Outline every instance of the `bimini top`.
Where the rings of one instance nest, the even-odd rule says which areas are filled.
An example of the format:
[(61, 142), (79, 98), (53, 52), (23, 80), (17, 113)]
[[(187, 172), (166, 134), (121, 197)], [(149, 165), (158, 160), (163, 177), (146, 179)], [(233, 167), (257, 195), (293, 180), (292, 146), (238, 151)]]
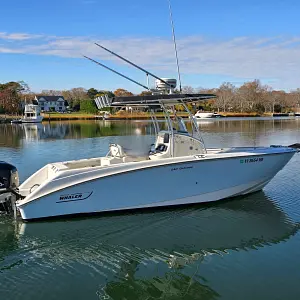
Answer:
[(189, 103), (197, 101), (201, 101), (216, 98), (216, 95), (212, 94), (158, 94), (154, 95), (137, 96), (119, 97), (113, 97), (111, 98), (106, 95), (102, 96), (96, 98), (95, 101), (99, 109), (106, 107), (110, 107), (131, 106), (140, 106), (159, 107), (162, 105), (175, 105), (183, 103)]

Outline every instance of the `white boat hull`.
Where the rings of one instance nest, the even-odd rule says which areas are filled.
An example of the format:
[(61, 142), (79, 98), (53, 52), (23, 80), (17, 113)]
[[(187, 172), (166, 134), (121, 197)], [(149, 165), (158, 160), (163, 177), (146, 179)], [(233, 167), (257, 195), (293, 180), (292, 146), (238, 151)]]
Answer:
[(50, 217), (124, 210), (208, 202), (220, 200), (230, 197), (246, 194), (260, 190), (282, 169), (295, 153), (292, 149), (267, 154), (242, 156), (226, 156), (217, 158), (185, 157), (180, 164), (178, 159), (167, 159), (163, 162), (149, 161), (122, 164), (111, 166), (107, 169), (95, 168), (90, 172), (86, 169), (76, 174), (51, 180), (57, 185), (61, 180), (61, 189), (49, 193), (50, 186), (47, 194), (27, 202), (18, 201), (17, 206), (24, 220), (36, 219)]
[(36, 118), (23, 118), (19, 120), (23, 123), (41, 123), (43, 119), (43, 116), (40, 116)]
[(198, 112), (195, 114), (195, 118), (198, 118), (196, 119), (201, 118), (199, 119), (205, 118), (203, 119), (209, 118), (213, 118), (214, 114), (215, 113), (209, 112)]

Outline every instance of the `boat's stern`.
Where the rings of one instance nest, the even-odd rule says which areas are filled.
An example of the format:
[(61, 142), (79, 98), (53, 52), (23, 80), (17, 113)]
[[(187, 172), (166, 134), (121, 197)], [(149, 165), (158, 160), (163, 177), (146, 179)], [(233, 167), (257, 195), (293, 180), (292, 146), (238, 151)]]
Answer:
[(57, 176), (59, 171), (61, 171), (62, 167), (64, 169), (68, 168), (63, 165), (63, 164), (54, 163), (52, 164), (48, 164), (36, 172), (32, 175), (19, 186), (19, 192), (21, 195), (26, 197), (39, 187), (47, 182)]

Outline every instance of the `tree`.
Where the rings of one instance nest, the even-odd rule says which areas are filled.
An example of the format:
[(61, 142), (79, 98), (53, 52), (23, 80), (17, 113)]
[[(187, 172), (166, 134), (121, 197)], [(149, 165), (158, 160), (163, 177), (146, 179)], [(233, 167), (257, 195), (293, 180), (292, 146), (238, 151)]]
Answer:
[(87, 92), (88, 97), (91, 99), (95, 99), (96, 95), (100, 92), (94, 88), (90, 88)]
[(219, 113), (220, 109), (220, 108), (224, 111), (222, 112), (226, 112), (227, 108), (232, 107), (234, 101), (236, 89), (235, 86), (228, 82), (224, 82), (218, 89), (217, 92), (217, 96), (218, 96), (215, 102), (215, 105), (218, 110)]
[(300, 88), (296, 89), (296, 90), (291, 92), (291, 94), (293, 98), (294, 104), (294, 108), (295, 110), (300, 112)]
[(265, 113), (268, 112), (273, 112), (274, 107), (273, 102), (272, 91), (272, 87), (265, 85), (262, 90), (262, 104)]
[(139, 94), (139, 96), (143, 96), (152, 95), (152, 92), (151, 92), (147, 90), (143, 91)]
[(255, 81), (249, 82), (244, 83), (238, 90), (238, 96), (240, 97), (241, 101), (241, 107), (240, 105), (241, 112), (246, 110), (247, 111), (251, 112), (256, 110), (257, 106), (258, 105), (262, 103), (263, 97), (263, 88), (259, 80), (256, 79)]
[(111, 91), (104, 90), (100, 90), (96, 96), (97, 97), (101, 96), (106, 95), (110, 98), (114, 97), (115, 96), (113, 92)]
[(46, 96), (60, 96), (62, 95), (62, 91), (58, 90), (42, 90), (41, 93), (41, 95)]
[(70, 91), (72, 96), (71, 96), (73, 100), (79, 100), (88, 99), (88, 97), (87, 90), (81, 87), (77, 87), (79, 88), (72, 88)]
[(87, 93), (87, 90), (81, 87), (77, 88), (73, 88), (70, 90), (68, 90), (62, 91), (61, 95), (68, 101), (70, 108), (77, 110), (81, 109), (80, 108), (80, 104), (81, 100), (85, 100), (90, 99)]
[(96, 114), (98, 110), (97, 108), (94, 100), (88, 99), (89, 100), (84, 100), (80, 101), (80, 110), (87, 113), (91, 113)]
[(272, 91), (271, 95), (272, 97), (273, 107), (272, 111), (277, 113), (282, 112), (282, 110), (285, 104), (285, 99), (286, 93), (283, 91)]
[(4, 84), (0, 84), (0, 105), (2, 108), (2, 110), (8, 113), (16, 113), (20, 111), (21, 95), (29, 91), (29, 87), (28, 86), (25, 82), (21, 81), (17, 82), (9, 82)]
[(114, 95), (118, 97), (123, 97), (132, 96), (134, 95), (130, 92), (124, 89), (120, 88), (114, 91)]
[(185, 94), (192, 94), (196, 93), (195, 89), (193, 87), (189, 86), (183, 86), (182, 89), (182, 93)]
[(6, 88), (7, 89), (1, 89), (0, 92), (0, 105), (6, 113), (15, 113), (19, 111), (20, 109), (20, 98), (18, 94), (14, 91), (10, 89)]

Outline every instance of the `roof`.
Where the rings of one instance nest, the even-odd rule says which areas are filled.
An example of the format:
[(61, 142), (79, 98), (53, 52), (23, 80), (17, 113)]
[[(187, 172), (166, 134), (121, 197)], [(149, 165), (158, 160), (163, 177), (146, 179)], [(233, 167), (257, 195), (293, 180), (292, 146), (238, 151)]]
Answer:
[(206, 100), (216, 98), (216, 95), (212, 94), (166, 94), (168, 95), (162, 94), (156, 95), (135, 96), (121, 97), (117, 97), (109, 98), (107, 95), (96, 98), (95, 100), (98, 107), (117, 106), (124, 106), (128, 105), (133, 106), (140, 106), (159, 107), (163, 104), (164, 105), (174, 105), (184, 103), (188, 103)]
[(36, 97), (38, 101), (42, 99), (41, 98), (45, 99), (47, 102), (53, 101), (57, 101), (61, 98), (64, 102), (64, 97), (62, 96), (36, 96)]

